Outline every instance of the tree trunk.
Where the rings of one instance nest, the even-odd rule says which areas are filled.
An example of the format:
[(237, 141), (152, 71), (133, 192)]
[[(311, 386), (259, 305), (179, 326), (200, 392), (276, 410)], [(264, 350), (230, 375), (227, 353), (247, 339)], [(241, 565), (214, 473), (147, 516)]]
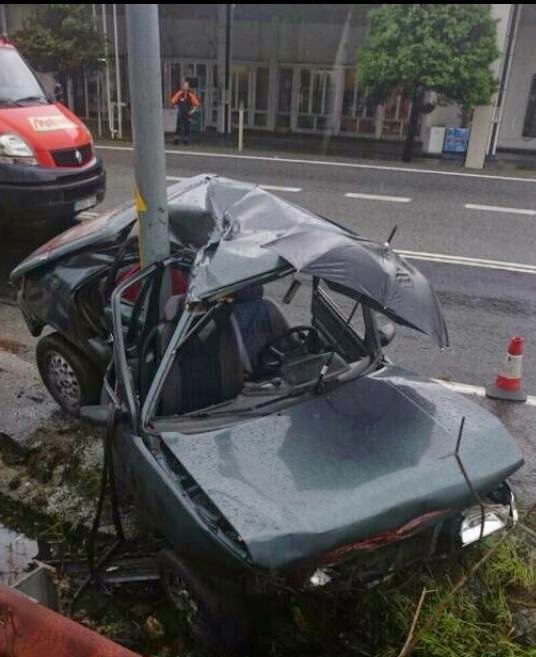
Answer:
[(409, 162), (412, 160), (414, 143), (417, 133), (419, 112), (420, 112), (421, 98), (422, 94), (419, 93), (418, 89), (415, 89), (413, 95), (410, 115), (408, 125), (407, 137), (404, 146), (402, 157), (402, 161)]

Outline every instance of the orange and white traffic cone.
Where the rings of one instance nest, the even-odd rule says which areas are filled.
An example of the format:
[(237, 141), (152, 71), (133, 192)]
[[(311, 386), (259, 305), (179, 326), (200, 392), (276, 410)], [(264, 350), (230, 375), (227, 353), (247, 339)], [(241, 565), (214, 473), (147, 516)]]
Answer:
[(495, 399), (523, 402), (527, 400), (527, 393), (521, 388), (522, 374), (522, 363), (524, 343), (524, 337), (511, 337), (503, 368), (497, 376), (495, 383), (486, 388), (486, 396)]

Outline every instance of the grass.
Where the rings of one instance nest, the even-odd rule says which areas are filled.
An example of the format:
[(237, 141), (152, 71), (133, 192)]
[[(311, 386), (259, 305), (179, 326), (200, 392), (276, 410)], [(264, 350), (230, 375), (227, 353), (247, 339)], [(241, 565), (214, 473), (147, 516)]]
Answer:
[[(332, 598), (295, 600), (286, 608), (292, 627), (281, 625), (277, 638), (272, 640), (271, 654), (275, 656), (306, 655), (310, 657), (325, 655), (376, 657), (397, 657), (405, 641), (423, 587), (428, 591), (417, 625), (417, 633), (431, 616), (436, 616), (437, 606), (459, 578), (483, 553), (484, 547), (472, 550), (462, 562), (436, 564), (430, 569), (425, 568), (408, 579), (408, 573), (399, 575), (390, 582), (365, 593)], [(415, 648), (414, 657), (536, 657), (536, 608), (536, 570), (536, 552), (522, 537), (514, 536), (501, 546), (435, 620), (431, 629), (423, 633)], [(532, 611), (530, 620), (520, 628), (518, 620), (520, 608)]]

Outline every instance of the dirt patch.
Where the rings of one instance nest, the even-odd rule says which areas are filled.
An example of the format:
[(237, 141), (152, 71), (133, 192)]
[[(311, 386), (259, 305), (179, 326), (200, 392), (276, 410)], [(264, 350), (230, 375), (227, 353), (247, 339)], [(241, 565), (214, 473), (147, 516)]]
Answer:
[(15, 355), (20, 355), (28, 352), (30, 349), (27, 345), (10, 338), (0, 338), (0, 350), (5, 351), (11, 353)]

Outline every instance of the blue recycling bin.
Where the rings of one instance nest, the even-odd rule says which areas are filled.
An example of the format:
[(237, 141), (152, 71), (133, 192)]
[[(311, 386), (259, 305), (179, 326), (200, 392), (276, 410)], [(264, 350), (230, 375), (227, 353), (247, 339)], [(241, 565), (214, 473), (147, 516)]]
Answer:
[(465, 154), (467, 150), (469, 138), (469, 128), (446, 128), (445, 139), (443, 149), (443, 153), (458, 154)]

